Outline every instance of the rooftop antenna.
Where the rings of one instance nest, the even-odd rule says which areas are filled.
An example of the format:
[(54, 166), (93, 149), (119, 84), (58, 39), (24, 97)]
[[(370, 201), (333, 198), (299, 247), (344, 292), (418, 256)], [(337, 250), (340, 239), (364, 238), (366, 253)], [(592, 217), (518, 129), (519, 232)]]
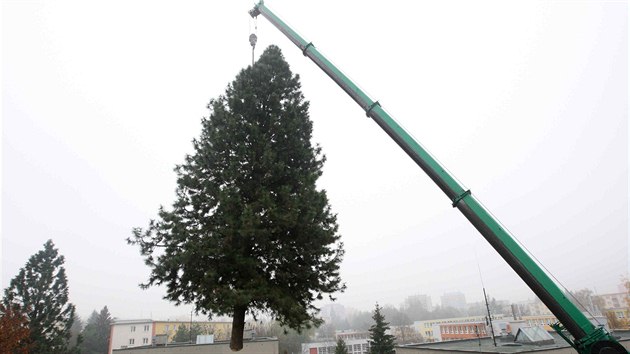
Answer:
[(493, 327), (493, 323), (491, 313), (489, 307), (487, 296), (485, 288), (483, 281), (482, 275), (479, 262), (477, 257), (476, 250), (475, 251), (475, 255), (477, 262), (478, 269), (482, 287), (484, 296), (484, 299), (488, 316), (487, 316), (490, 327), (490, 330), (493, 341), (494, 346), (496, 347), (497, 345)]
[(486, 294), (485, 287), (483, 287), (483, 290), (486, 307), (488, 315), (488, 322), (489, 320), (491, 334), (495, 348), (497, 346), (494, 332), (492, 319), (491, 315), (487, 298)]

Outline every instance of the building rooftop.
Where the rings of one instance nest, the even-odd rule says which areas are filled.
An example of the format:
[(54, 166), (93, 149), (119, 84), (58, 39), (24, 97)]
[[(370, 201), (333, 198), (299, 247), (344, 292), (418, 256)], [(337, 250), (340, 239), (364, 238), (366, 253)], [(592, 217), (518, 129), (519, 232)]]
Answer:
[(115, 318), (112, 320), (112, 324), (126, 324), (145, 323), (150, 323), (154, 321), (151, 319), (121, 319)]
[[(137, 346), (126, 348), (113, 349), (113, 352), (119, 352), (138, 351), (150, 349), (170, 348), (195, 347), (201, 347), (222, 346), (229, 345), (231, 341), (216, 341), (212, 343), (195, 344), (197, 343), (170, 343), (166, 346), (162, 345), (149, 345)], [(258, 337), (251, 339), (244, 339), (242, 343), (271, 342), (278, 342), (278, 338), (274, 337)]]
[[(112, 324), (123, 324), (146, 323), (165, 323), (163, 324), (172, 323), (189, 323), (190, 321), (189, 319), (175, 320), (169, 320), (171, 319), (163, 320), (157, 320), (149, 318), (143, 319), (123, 319), (115, 318), (112, 320)], [(227, 324), (232, 324), (232, 321), (219, 321), (205, 320), (201, 321), (197, 320), (193, 320), (192, 323), (196, 323)]]
[[(482, 353), (521, 353), (566, 348), (570, 345), (556, 333), (554, 332), (549, 334), (555, 339), (555, 344), (539, 345), (520, 345), (512, 341), (506, 342), (502, 342), (499, 337), (496, 338), (497, 346), (495, 347), (491, 337), (486, 337), (478, 339), (457, 340), (429, 343), (401, 345), (396, 348), (415, 348), (433, 350), (437, 352), (460, 352), (465, 353), (469, 352)], [(630, 331), (618, 331), (613, 333), (614, 336), (618, 337), (620, 341), (630, 341)]]

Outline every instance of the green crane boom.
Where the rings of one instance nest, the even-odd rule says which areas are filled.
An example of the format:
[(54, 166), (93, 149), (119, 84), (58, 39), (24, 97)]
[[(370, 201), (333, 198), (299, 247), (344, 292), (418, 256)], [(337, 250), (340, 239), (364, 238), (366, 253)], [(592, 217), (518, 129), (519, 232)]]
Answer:
[[(387, 113), (383, 110), (378, 102), (373, 100), (318, 51), (312, 43), (306, 41), (264, 5), (262, 0), (249, 12), (252, 17), (262, 15), (284, 34), (308, 57), (332, 79), (392, 138), (441, 189), (451, 201), (453, 206), (459, 209), (464, 215), (525, 282), (560, 321), (554, 327), (579, 353), (629, 353), (603, 328), (592, 324), (589, 320), (565, 295), (555, 283), (487, 210), (481, 205), (470, 191), (465, 189), (417, 142)], [(564, 334), (565, 328), (571, 337)]]

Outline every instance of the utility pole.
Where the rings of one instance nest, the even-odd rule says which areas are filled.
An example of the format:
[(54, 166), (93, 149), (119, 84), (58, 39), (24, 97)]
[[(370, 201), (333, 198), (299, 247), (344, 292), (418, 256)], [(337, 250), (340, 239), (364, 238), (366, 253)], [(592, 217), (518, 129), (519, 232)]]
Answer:
[(189, 332), (189, 341), (192, 345), (192, 323), (193, 313), (194, 309), (192, 310), (191, 311), (190, 321)]

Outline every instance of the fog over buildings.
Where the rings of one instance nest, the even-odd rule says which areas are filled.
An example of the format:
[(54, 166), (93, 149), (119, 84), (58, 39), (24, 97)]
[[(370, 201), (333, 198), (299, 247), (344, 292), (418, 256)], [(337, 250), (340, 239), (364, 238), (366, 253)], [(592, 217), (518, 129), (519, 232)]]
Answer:
[[(162, 299), (165, 288), (139, 289), (150, 273), (136, 248), (125, 244), (132, 227), (145, 227), (161, 205), (170, 206), (174, 199), (175, 168), (191, 150), (191, 140), (198, 136), (207, 101), (221, 94), (238, 72), (252, 62), (248, 35), (257, 28), (257, 56), (271, 43), (279, 46), (294, 73), (299, 74), (314, 126), (314, 140), (328, 157), (318, 186), (325, 189), (338, 220), (346, 252), (340, 275), (348, 286), (344, 294), (335, 294), (339, 304), (367, 312), (377, 303), (399, 306), (409, 297), (426, 294), (422, 301), (430, 311), (438, 305), (480, 302), (483, 296), (480, 274), (491, 297), (516, 303), (535, 296), (438, 189), (394, 143), (336, 85), (263, 18), (254, 23), (247, 14), (252, 1), (166, 3), (146, 1), (120, 2), (59, 1), (5, 1), (2, 14), (2, 288), (6, 287), (26, 261), (51, 238), (65, 257), (71, 298), (82, 318), (107, 304), (114, 317), (170, 319), (190, 316), (191, 305), (177, 307)], [(627, 6), (626, 2), (466, 2), (287, 1), (267, 0), (268, 5), (371, 94), (485, 204), (551, 274), (571, 290), (587, 288), (598, 294), (615, 293), (621, 277), (628, 275), (628, 57)]]
[(451, 307), (460, 310), (466, 309), (467, 305), (465, 295), (461, 292), (450, 292), (452, 293), (447, 293), (441, 296), (441, 305), (445, 307)]

